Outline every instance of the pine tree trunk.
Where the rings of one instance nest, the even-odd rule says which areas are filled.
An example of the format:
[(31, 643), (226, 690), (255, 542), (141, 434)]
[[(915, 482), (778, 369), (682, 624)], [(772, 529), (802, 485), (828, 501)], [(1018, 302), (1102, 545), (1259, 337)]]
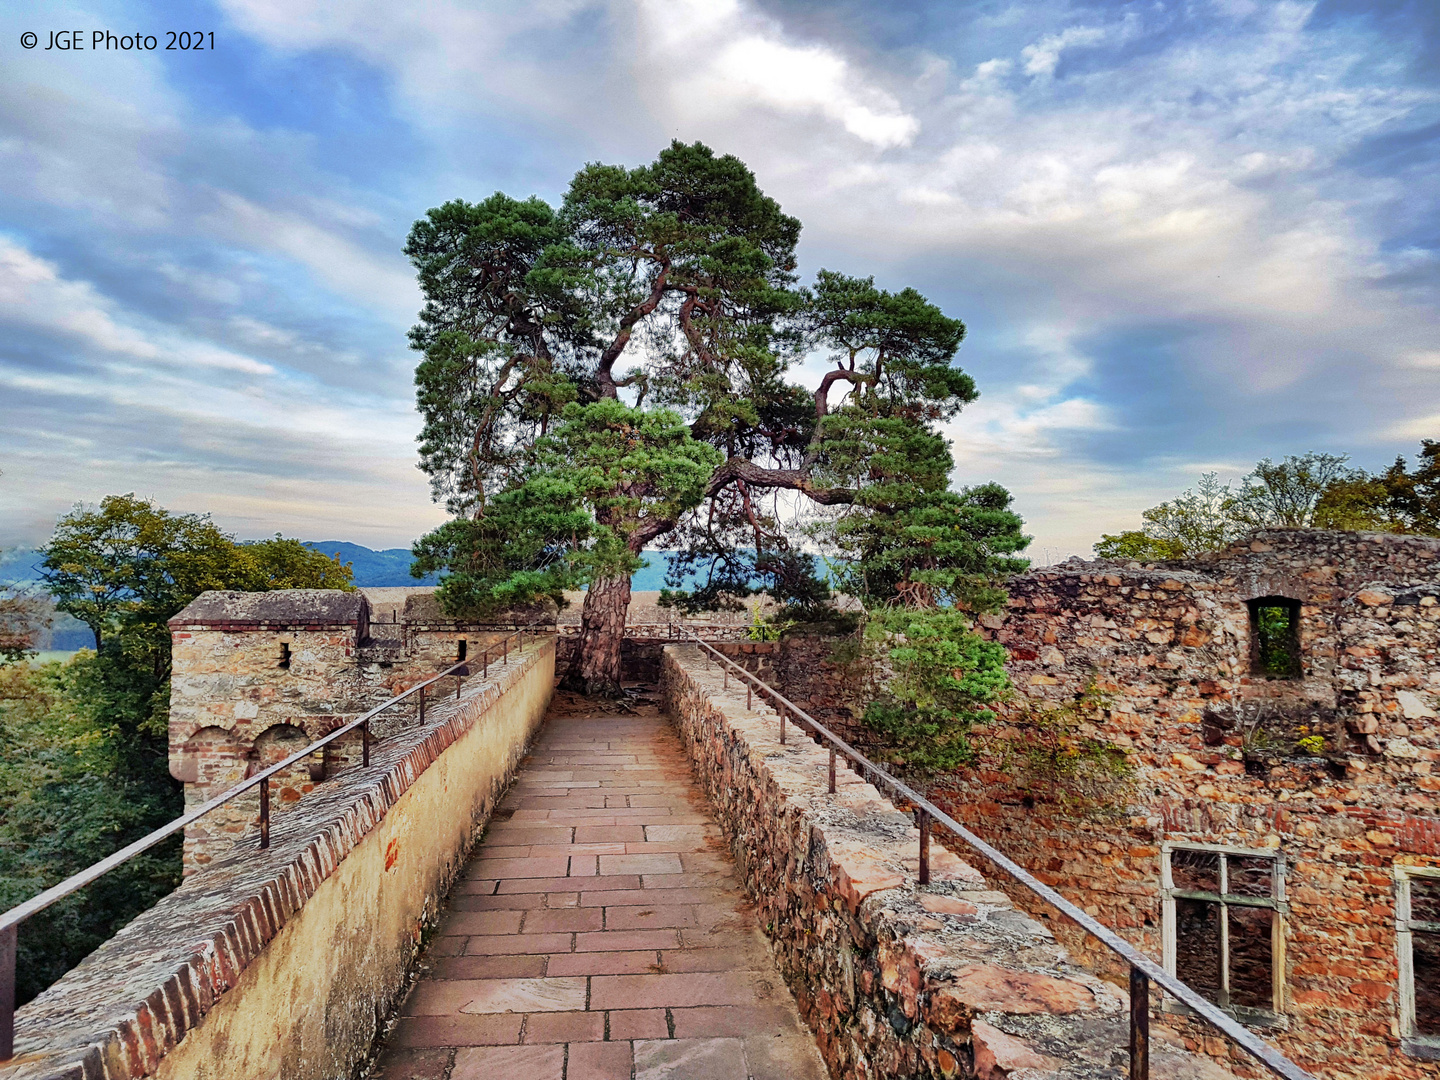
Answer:
[(568, 670), (561, 684), (563, 688), (592, 696), (617, 697), (621, 695), (621, 650), (631, 589), (630, 576), (600, 578), (590, 585), (583, 606), (580, 636)]

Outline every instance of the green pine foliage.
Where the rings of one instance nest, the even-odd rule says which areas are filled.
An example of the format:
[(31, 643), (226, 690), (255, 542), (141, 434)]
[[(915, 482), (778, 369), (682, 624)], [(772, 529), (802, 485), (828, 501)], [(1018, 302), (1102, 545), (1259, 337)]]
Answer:
[[(576, 173), (559, 206), (497, 194), (479, 203), (450, 202), (417, 221), (406, 244), (427, 301), (410, 341), (423, 355), (416, 373), (422, 468), (455, 519), (417, 543), (415, 573), (442, 572), (441, 600), (453, 613), (491, 611), (588, 583), (586, 630), (568, 681), (618, 690), (618, 621), (601, 597), (652, 540), (674, 551), (664, 601), (688, 611), (738, 606), (758, 588), (782, 604), (775, 626), (823, 620), (831, 595), (809, 543), (831, 544), (845, 569), (846, 588), (880, 605), (979, 609), (998, 601), (996, 582), (1025, 542), (1006, 493), (995, 485), (948, 491), (953, 461), (937, 428), (978, 396), (973, 379), (954, 362), (966, 328), (912, 288), (886, 290), (869, 278), (824, 269), (804, 288), (795, 274), (800, 224), (762, 191), (745, 163), (699, 144), (674, 143), (643, 167), (589, 164)], [(832, 363), (813, 390), (790, 380), (800, 362), (820, 351)], [(614, 433), (634, 430), (645, 450), (615, 456)]]
[(1004, 699), (1010, 687), (1004, 668), (1006, 654), (1002, 645), (984, 640), (974, 633), (970, 613), (949, 606), (915, 610), (899, 607), (872, 611), (866, 635), (878, 645), (889, 676), (883, 679), (883, 693), (867, 706), (863, 721), (888, 739), (882, 754), (885, 760), (923, 774), (952, 770), (972, 762), (975, 751), (971, 739), (973, 728), (994, 720), (992, 707)]
[(639, 554), (650, 537), (672, 526), (679, 515), (697, 504), (721, 455), (712, 447), (694, 439), (678, 414), (668, 409), (636, 409), (612, 398), (584, 404), (568, 404), (552, 434), (537, 440), (528, 473), (522, 481), (492, 497), (486, 513), (476, 519), (454, 519), (417, 543), (417, 574), (449, 570), (436, 593), (448, 610), (482, 617), (547, 596), (563, 604), (561, 592), (601, 578), (627, 576), (642, 566)]

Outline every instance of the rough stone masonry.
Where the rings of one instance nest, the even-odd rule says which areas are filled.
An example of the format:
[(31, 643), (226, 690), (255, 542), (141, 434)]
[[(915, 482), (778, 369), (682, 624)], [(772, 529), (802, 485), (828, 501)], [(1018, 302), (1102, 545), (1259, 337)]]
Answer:
[[(1119, 990), (1070, 961), (1047, 928), (1020, 912), (975, 869), (948, 851), (932, 848), (932, 884), (918, 886), (918, 830), (869, 783), (841, 768), (835, 794), (827, 794), (828, 752), (795, 729), (782, 745), (775, 711), (747, 699), (738, 679), (728, 680), (692, 646), (665, 649), (663, 679), (666, 703), (733, 852), (779, 965), (834, 1077), (846, 1080), (961, 1077), (979, 1080), (1121, 1080), (1127, 1067), (1127, 1000)], [(1186, 1051), (1169, 1031), (1157, 1025), (1153, 1074), (1159, 1080), (1223, 1080), (1233, 1073)]]
[[(981, 618), (983, 632), (1007, 646), (1016, 699), (984, 737), (995, 745), (1024, 737), (1022, 705), (1073, 702), (1090, 688), (1104, 697), (1073, 734), (1103, 739), (1127, 752), (1134, 772), (1113, 806), (1081, 812), (1051, 791), (994, 767), (962, 771), (935, 782), (930, 795), (956, 817), (1323, 1077), (1396, 1079), (1440, 1076), (1440, 774), (1440, 655), (1440, 539), (1318, 530), (1268, 530), (1200, 559), (1152, 564), (1073, 560), (1011, 579), (1006, 613)], [(740, 658), (862, 746), (871, 738), (857, 719), (865, 704), (852, 690), (832, 640), (800, 639)], [(1012, 898), (1046, 921), (1079, 958), (1118, 977), (1105, 953), (1015, 889)], [(1227, 1045), (1175, 1017), (1193, 1046), (1223, 1056)]]

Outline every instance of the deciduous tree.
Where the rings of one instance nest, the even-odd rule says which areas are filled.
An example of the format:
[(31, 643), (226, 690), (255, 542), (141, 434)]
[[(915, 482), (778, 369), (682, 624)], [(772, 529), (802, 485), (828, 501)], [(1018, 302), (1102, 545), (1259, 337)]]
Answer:
[(1382, 474), (1348, 466), (1349, 456), (1312, 452), (1287, 456), (1278, 463), (1263, 458), (1236, 488), (1220, 484), (1215, 473), (1204, 474), (1196, 488), (1142, 513), (1142, 529), (1103, 535), (1094, 548), (1100, 557), (1144, 561), (1183, 558), (1219, 548), (1258, 528), (1315, 528), (1404, 532), (1440, 535), (1440, 441), (1423, 440), (1416, 470), (1410, 473), (1403, 455)]
[[(85, 621), (96, 634), (97, 651), (83, 650), (68, 662), (35, 669), (24, 663), (0, 664), (0, 910), (17, 904), (174, 818), (182, 809), (181, 789), (167, 772), (170, 642), (167, 620), (205, 589), (350, 588), (349, 567), (282, 536), (252, 544), (240, 544), (202, 515), (179, 515), (132, 494), (108, 497), (97, 507), (80, 507), (60, 520), (44, 552), (47, 581), (59, 608)], [(20, 935), (20, 999), (28, 999), (180, 881), (179, 837), (107, 874), (96, 884), (27, 921)]]

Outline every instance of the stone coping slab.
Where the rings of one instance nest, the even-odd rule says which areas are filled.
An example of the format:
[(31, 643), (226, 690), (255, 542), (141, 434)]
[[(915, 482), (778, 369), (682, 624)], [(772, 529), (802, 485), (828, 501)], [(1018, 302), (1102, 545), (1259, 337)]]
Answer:
[(425, 771), (537, 665), (553, 656), (554, 640), (550, 639), (467, 683), (459, 700), (434, 701), (425, 724), (413, 726), (373, 744), (370, 768), (349, 768), (309, 792), (297, 807), (272, 818), (271, 848), (260, 851), (255, 833), (142, 914), (16, 1014), (16, 1056), (0, 1067), (0, 1080), (44, 1080), (136, 1077), (153, 1075), (166, 1055), (217, 1006), (271, 942)]
[[(780, 966), (834, 1078), (935, 1077), (1120, 1080), (1128, 1069), (1128, 996), (1072, 962), (1047, 928), (1018, 910), (974, 868), (932, 840), (930, 885), (918, 886), (918, 829), (881, 792), (840, 763), (835, 795), (827, 794), (829, 752), (793, 726), (781, 745), (777, 713), (758, 702), (748, 709), (739, 679), (724, 688), (722, 671), (692, 646), (668, 646), (663, 657), (664, 698), (723, 828)], [(1173, 1035), (1157, 1025), (1153, 1029), (1152, 1076), (1174, 1080), (1223, 1080), (1234, 1075), (1213, 1060), (1188, 1053)]]
[(362, 626), (369, 618), (369, 602), (361, 592), (323, 589), (287, 589), (262, 592), (214, 590), (204, 592), (168, 621), (172, 630), (189, 628), (210, 629), (221, 627), (253, 628), (257, 626), (319, 628)]

